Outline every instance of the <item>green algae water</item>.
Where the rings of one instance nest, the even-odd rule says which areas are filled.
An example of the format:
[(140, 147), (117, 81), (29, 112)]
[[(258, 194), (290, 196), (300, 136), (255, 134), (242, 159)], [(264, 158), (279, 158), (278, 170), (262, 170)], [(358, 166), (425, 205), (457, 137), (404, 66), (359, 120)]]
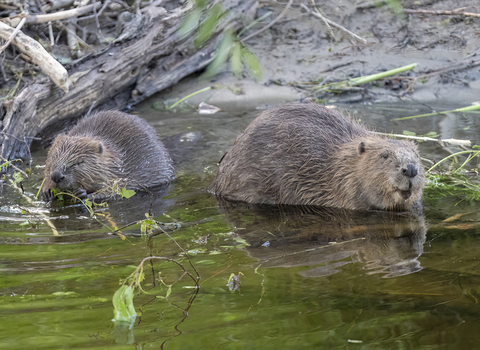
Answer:
[[(425, 217), (376, 212), (362, 213), (325, 209), (261, 207), (219, 202), (207, 191), (216, 171), (216, 164), (238, 135), (260, 112), (238, 110), (203, 116), (193, 113), (167, 113), (144, 109), (141, 113), (163, 138), (180, 133), (199, 132), (201, 137), (194, 147), (179, 153), (176, 165), (177, 179), (169, 189), (161, 193), (136, 195), (95, 209), (95, 219), (81, 204), (28, 202), (25, 195), (33, 200), (41, 181), (43, 169), (34, 167), (45, 163), (46, 151), (33, 153), (32, 177), (23, 181), (24, 196), (7, 184), (3, 185), (0, 206), (0, 349), (230, 349), (433, 349), (440, 348), (475, 349), (480, 340), (477, 330), (480, 325), (480, 265), (479, 203), (448, 195), (425, 197)], [(480, 126), (473, 115), (450, 115), (393, 123), (392, 118), (421, 113), (403, 106), (374, 106), (347, 110), (352, 116), (381, 131), (401, 133), (405, 130), (421, 135), (434, 131), (446, 138), (468, 139), (480, 144)], [(113, 296), (125, 280), (146, 257), (162, 257), (168, 260), (149, 260), (144, 265), (143, 292), (135, 288), (133, 300), (136, 316), (128, 322), (114, 322)], [(148, 238), (141, 235), (141, 224), (134, 224), (121, 231), (122, 235), (111, 234), (112, 230), (144, 219), (147, 212), (164, 225), (183, 251), (165, 233)], [(438, 160), (448, 155), (439, 145), (420, 143), (420, 151), (425, 158)], [(172, 259), (196, 277), (187, 255), (200, 277), (198, 291), (194, 283)]]

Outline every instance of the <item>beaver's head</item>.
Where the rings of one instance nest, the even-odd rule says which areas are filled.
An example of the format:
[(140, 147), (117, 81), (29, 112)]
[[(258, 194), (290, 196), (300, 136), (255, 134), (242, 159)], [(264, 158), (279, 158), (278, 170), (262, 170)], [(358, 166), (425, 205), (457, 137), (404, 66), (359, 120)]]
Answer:
[(412, 142), (387, 139), (368, 138), (359, 142), (358, 147), (359, 162), (364, 173), (365, 192), (367, 200), (371, 203), (373, 208), (392, 210), (404, 210), (411, 207), (416, 202), (421, 199), (423, 188), (425, 184), (425, 178), (424, 169), (419, 156), (416, 145)]
[(100, 141), (90, 137), (78, 136), (58, 135), (50, 149), (47, 158), (45, 170), (45, 183), (43, 188), (44, 198), (48, 198), (48, 194), (53, 187), (57, 192), (66, 191), (74, 192), (79, 189), (83, 189), (87, 193), (91, 193), (101, 189), (108, 180), (112, 180), (116, 177), (121, 166), (119, 157), (115, 157), (111, 150)]

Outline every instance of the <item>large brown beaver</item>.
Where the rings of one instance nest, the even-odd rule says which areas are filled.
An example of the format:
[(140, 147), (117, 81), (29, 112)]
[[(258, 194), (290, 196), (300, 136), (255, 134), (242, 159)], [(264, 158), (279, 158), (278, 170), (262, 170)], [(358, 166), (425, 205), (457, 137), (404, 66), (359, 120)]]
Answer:
[(220, 162), (219, 172), (210, 189), (217, 195), (231, 200), (262, 204), (315, 205), (364, 210), (376, 209), (402, 211), (421, 207), (421, 196), (425, 181), (424, 171), (415, 145), (411, 142), (382, 138), (338, 112), (315, 104), (292, 104), (264, 112), (251, 123)]
[(167, 184), (174, 179), (174, 169), (168, 153), (154, 130), (147, 122), (136, 116), (117, 111), (107, 111), (95, 114), (80, 121), (68, 134), (57, 136), (52, 145), (47, 158), (45, 170), (45, 181), (42, 194), (42, 198), (47, 201), (53, 198), (51, 189), (55, 188), (57, 192), (64, 191), (69, 191), (82, 198), (93, 194), (95, 199), (102, 199), (110, 196), (113, 192), (108, 188), (117, 179), (122, 187), (135, 190)]

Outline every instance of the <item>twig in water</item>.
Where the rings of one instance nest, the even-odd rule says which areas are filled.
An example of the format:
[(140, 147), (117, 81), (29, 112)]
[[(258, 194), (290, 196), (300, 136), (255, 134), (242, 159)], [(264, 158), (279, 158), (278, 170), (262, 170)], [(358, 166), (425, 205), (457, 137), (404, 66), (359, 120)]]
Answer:
[[(159, 230), (156, 230), (162, 232), (174, 242), (184, 254), (184, 255), (195, 272), (197, 276), (197, 278), (200, 278), (200, 275), (194, 266), (191, 260), (188, 255), (188, 254), (173, 237), (170, 236), (163, 228), (159, 227)], [(197, 287), (198, 288), (200, 287), (196, 281)], [(159, 222), (155, 221), (158, 224), (162, 224)], [(189, 272), (188, 274), (191, 276)], [(154, 233), (153, 231), (152, 236)], [(186, 271), (185, 268), (184, 271)]]
[(444, 148), (445, 144), (449, 144), (464, 147), (470, 147), (471, 145), (471, 141), (467, 140), (447, 139), (437, 139), (433, 138), (416, 136), (397, 134), (392, 134), (386, 133), (376, 132), (376, 134), (386, 136), (388, 136), (400, 138), (410, 139), (422, 141), (431, 141), (439, 143)]
[(213, 88), (212, 87), (208, 87), (203, 89), (202, 89), (195, 92), (181, 99), (175, 103), (171, 106), (167, 108), (167, 110), (171, 110), (172, 109), (178, 105), (182, 102), (188, 99), (189, 98), (194, 96), (198, 94), (209, 90)]
[(418, 115), (405, 117), (392, 119), (392, 121), (406, 120), (413, 119), (430, 116), (436, 115), (443, 114), (458, 112), (470, 112), (475, 110), (480, 109), (480, 104), (476, 104), (478, 105), (474, 105), (447, 111), (442, 111), (430, 113)]
[(286, 6), (280, 14), (271, 22), (267, 25), (261, 29), (255, 32), (240, 40), (240, 43), (244, 44), (244, 42), (257, 35), (269, 28), (274, 24), (280, 20), (285, 14), (293, 2), (293, 0), (289, 0), (289, 1)]

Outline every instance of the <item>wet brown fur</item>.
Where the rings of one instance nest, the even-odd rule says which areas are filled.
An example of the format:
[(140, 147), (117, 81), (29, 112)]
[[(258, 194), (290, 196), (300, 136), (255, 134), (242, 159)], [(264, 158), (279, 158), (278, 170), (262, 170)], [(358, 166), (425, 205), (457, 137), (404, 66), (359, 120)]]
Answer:
[[(421, 205), (421, 196), (425, 181), (424, 172), (415, 144), (411, 142), (381, 138), (354, 121), (338, 112), (315, 104), (292, 104), (264, 112), (247, 127), (221, 161), (218, 174), (210, 189), (217, 195), (232, 200), (261, 204), (313, 205), (365, 210), (374, 209), (404, 211)], [(403, 174), (408, 163), (414, 165), (418, 173), (413, 178)]]
[[(99, 113), (81, 120), (67, 135), (59, 135), (54, 141), (48, 153), (45, 170), (45, 180), (42, 196), (45, 200), (51, 199), (51, 191), (54, 187), (58, 191), (70, 191), (74, 193), (90, 194), (103, 190), (117, 179), (123, 187), (135, 190), (165, 184), (173, 180), (174, 176), (174, 171), (171, 159), (155, 131), (151, 126), (139, 117), (116, 111), (108, 111)], [(57, 183), (53, 181), (52, 176), (55, 172), (64, 176), (63, 180)]]

